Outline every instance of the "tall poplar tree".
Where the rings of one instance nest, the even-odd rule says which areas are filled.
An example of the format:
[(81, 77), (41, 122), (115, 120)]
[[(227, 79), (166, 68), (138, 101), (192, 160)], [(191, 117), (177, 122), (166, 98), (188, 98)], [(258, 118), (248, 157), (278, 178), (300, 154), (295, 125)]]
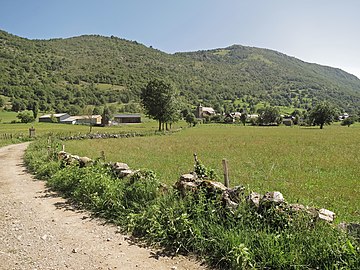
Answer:
[(177, 99), (176, 92), (172, 84), (163, 80), (157, 79), (153, 79), (142, 89), (140, 97), (141, 98), (141, 102), (145, 110), (145, 113), (150, 117), (158, 121), (159, 123), (159, 131), (164, 130), (164, 124), (176, 122), (177, 106)]

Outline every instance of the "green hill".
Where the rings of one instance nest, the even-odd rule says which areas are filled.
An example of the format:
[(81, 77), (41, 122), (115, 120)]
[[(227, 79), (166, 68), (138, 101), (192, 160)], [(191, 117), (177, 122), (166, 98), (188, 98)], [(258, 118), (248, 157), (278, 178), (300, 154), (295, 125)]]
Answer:
[(86, 104), (100, 105), (106, 102), (126, 102), (138, 99), (140, 89), (152, 78), (157, 77), (167, 78), (174, 82), (180, 93), (189, 103), (196, 104), (201, 100), (205, 104), (213, 105), (224, 100), (239, 100), (247, 104), (255, 104), (261, 101), (276, 105), (303, 108), (310, 106), (317, 100), (329, 100), (348, 112), (357, 111), (360, 107), (360, 79), (339, 69), (308, 63), (272, 50), (235, 45), (226, 48), (185, 53), (168, 54), (133, 41), (129, 41), (115, 37), (107, 37), (91, 35), (64, 39), (38, 40), (28, 40), (0, 31), (0, 94), (11, 97), (15, 108), (31, 107), (35, 100), (42, 110), (68, 111), (71, 106), (82, 106)]

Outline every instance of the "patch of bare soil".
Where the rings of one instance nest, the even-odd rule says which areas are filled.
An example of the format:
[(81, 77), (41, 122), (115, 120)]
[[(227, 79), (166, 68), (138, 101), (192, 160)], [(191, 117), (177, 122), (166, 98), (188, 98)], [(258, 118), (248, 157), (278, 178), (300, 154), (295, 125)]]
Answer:
[(0, 148), (0, 270), (19, 269), (57, 269), (119, 269), (123, 270), (134, 269), (171, 269), (175, 270), (192, 269), (207, 269), (199, 263), (186, 257), (180, 256), (172, 257), (164, 255), (159, 251), (144, 247), (140, 247), (131, 241), (131, 237), (121, 234), (116, 226), (105, 224), (105, 220), (95, 219), (88, 212), (76, 210), (64, 199), (47, 189), (43, 181), (35, 180), (25, 169), (22, 158), (28, 143)]

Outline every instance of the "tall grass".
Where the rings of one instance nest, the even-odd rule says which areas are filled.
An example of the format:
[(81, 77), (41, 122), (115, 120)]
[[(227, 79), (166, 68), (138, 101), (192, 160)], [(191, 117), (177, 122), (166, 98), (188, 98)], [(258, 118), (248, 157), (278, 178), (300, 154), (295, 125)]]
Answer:
[(360, 247), (356, 241), (327, 223), (314, 222), (310, 217), (278, 210), (272, 208), (259, 212), (243, 202), (234, 212), (223, 206), (218, 196), (201, 190), (183, 197), (171, 188), (166, 191), (161, 188), (160, 181), (152, 171), (141, 171), (131, 177), (122, 180), (115, 178), (107, 168), (99, 165), (82, 168), (75, 166), (65, 166), (58, 161), (55, 154), (61, 143), (54, 142), (50, 152), (45, 141), (31, 144), (26, 154), (26, 165), (40, 177), (48, 179), (48, 185), (74, 200), (79, 204), (110, 220), (154, 245), (159, 245), (174, 253), (194, 253), (219, 269), (249, 269), (253, 268), (266, 269), (360, 269)]
[(98, 157), (101, 151), (105, 151), (106, 158), (111, 161), (121, 161), (127, 163), (133, 168), (147, 168), (155, 171), (163, 182), (171, 184), (182, 174), (188, 172), (193, 166), (193, 153), (196, 152), (201, 160), (210, 167), (215, 169), (217, 175), (222, 175), (221, 159), (225, 158), (229, 160), (230, 176), (230, 184), (234, 186), (241, 184), (247, 186), (254, 191), (265, 192), (271, 190), (281, 191), (289, 202), (298, 202), (309, 205), (327, 208), (336, 212), (339, 220), (360, 221), (360, 184), (359, 180), (360, 172), (360, 126), (345, 127), (337, 126), (327, 126), (322, 131), (318, 128), (280, 127), (245, 127), (226, 125), (212, 125), (192, 128), (170, 136), (120, 139), (112, 139), (104, 141), (66, 141), (66, 148), (69, 152), (91, 157)]

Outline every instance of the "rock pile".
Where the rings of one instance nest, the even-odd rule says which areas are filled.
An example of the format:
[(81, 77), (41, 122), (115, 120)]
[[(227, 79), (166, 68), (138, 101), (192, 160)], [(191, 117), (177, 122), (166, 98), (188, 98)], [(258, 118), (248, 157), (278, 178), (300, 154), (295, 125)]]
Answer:
[(91, 159), (87, 157), (81, 157), (77, 155), (73, 155), (68, 153), (64, 151), (60, 151), (58, 154), (58, 158), (65, 164), (63, 165), (79, 165), (80, 167), (84, 167), (89, 166), (94, 164), (94, 161)]
[(123, 178), (128, 176), (132, 176), (136, 171), (131, 170), (129, 167), (126, 163), (116, 162), (114, 163), (108, 163), (108, 167), (109, 165), (111, 169), (115, 176), (119, 178)]
[[(64, 151), (60, 151), (58, 154), (58, 158), (62, 161), (65, 166), (72, 165), (77, 165), (81, 168), (89, 166), (94, 165), (97, 161), (91, 159), (85, 156), (86, 157), (82, 157), (75, 155), (73, 155)], [(132, 176), (137, 171), (131, 170), (127, 164), (125, 163), (117, 162), (113, 163), (109, 162), (111, 163), (103, 163), (102, 162), (103, 166), (110, 168), (110, 169), (115, 176), (119, 178), (124, 178), (128, 176)]]
[(101, 133), (88, 133), (90, 134), (85, 134), (77, 135), (62, 137), (61, 140), (73, 140), (92, 139), (100, 139), (119, 138), (125, 138), (141, 136), (145, 136), (148, 134), (138, 133), (123, 133), (119, 134)]
[(360, 244), (360, 224), (358, 223), (347, 223), (343, 222), (339, 224), (339, 228), (344, 231), (356, 238)]
[(323, 220), (329, 222), (333, 222), (335, 217), (335, 213), (329, 210), (323, 208), (319, 209), (298, 204), (288, 204), (281, 193), (277, 191), (268, 192), (263, 195), (256, 192), (252, 192), (246, 196), (245, 193), (245, 187), (241, 186), (237, 186), (233, 188), (228, 188), (219, 182), (203, 179), (195, 174), (197, 173), (191, 172), (193, 173), (181, 175), (180, 179), (175, 183), (174, 187), (179, 191), (182, 196), (185, 196), (191, 192), (193, 193), (202, 190), (209, 194), (220, 194), (224, 205), (233, 211), (243, 202), (247, 204), (258, 212), (262, 212), (267, 209), (273, 208), (283, 212), (286, 211), (290, 214), (293, 213), (303, 213), (311, 217), (315, 220)]

